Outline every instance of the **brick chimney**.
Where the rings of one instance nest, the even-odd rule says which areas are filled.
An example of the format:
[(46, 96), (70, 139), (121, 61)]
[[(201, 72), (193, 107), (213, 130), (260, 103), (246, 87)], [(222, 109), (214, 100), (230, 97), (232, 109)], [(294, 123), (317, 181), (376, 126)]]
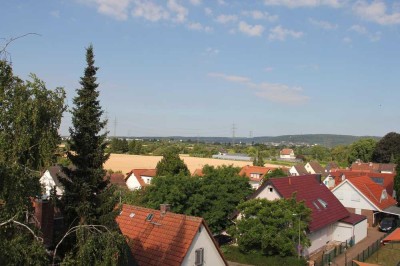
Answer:
[(160, 210), (162, 215), (166, 214), (169, 210), (170, 212), (170, 204), (160, 204)]
[(43, 242), (46, 247), (48, 247), (52, 246), (53, 242), (54, 220), (54, 207), (52, 203), (48, 200), (38, 199), (36, 199), (35, 216), (38, 222), (38, 227), (42, 233), (43, 238)]

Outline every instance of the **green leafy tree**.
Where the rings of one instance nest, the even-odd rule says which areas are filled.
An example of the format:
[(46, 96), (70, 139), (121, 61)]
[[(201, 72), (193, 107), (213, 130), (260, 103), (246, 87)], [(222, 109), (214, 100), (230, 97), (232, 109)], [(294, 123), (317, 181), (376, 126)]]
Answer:
[(286, 174), (281, 168), (277, 168), (271, 171), (271, 172), (266, 174), (264, 177), (263, 182), (264, 182), (269, 179), (271, 178), (280, 177), (285, 177), (287, 176), (287, 172)]
[(338, 145), (331, 149), (331, 154), (332, 160), (338, 162), (338, 163), (347, 165), (348, 161), (349, 154), (350, 150), (350, 146), (344, 145)]
[(42, 194), (39, 182), (39, 173), (55, 161), (55, 152), (60, 139), (58, 131), (61, 121), (61, 117), (65, 107), (64, 102), (65, 94), (63, 89), (59, 88), (53, 91), (46, 88), (44, 82), (31, 73), (30, 80), (24, 81), (13, 74), (12, 67), (6, 60), (0, 60), (0, 265), (44, 265), (48, 263), (47, 254), (42, 244), (28, 229), (37, 234), (36, 229), (31, 226), (26, 225), (26, 216), (31, 214), (33, 210), (30, 198)]
[(396, 162), (396, 174), (394, 178), (394, 182), (393, 189), (395, 192), (397, 201), (400, 202), (400, 158), (398, 158)]
[(182, 159), (179, 156), (177, 149), (171, 148), (169, 148), (164, 152), (163, 157), (157, 164), (156, 167), (156, 174), (157, 176), (178, 175), (190, 175), (190, 173), (186, 165)]
[(257, 152), (257, 153), (255, 157), (254, 158), (253, 162), (253, 166), (264, 166), (265, 163), (263, 159), (262, 154), (258, 149)]
[(377, 143), (373, 152), (372, 160), (375, 162), (382, 163), (394, 163), (395, 160), (400, 157), (400, 134), (399, 134), (395, 132), (391, 132), (387, 134)]
[(158, 208), (161, 203), (170, 203), (172, 211), (188, 215), (204, 217), (213, 233), (219, 233), (230, 225), (229, 217), (233, 212), (239, 203), (252, 193), (252, 191), (247, 179), (238, 175), (240, 169), (230, 166), (217, 167), (205, 166), (203, 170), (204, 177), (192, 177), (181, 174), (172, 176), (173, 175), (161, 176), (153, 179), (152, 185), (146, 188), (143, 202), (147, 207), (154, 208)]
[[(69, 260), (76, 257), (74, 264), (83, 265), (90, 265), (96, 258), (98, 263), (117, 265), (123, 257), (123, 248), (119, 239), (120, 235), (111, 233), (104, 235), (85, 229), (87, 225), (100, 225), (108, 227), (108, 230), (117, 230), (115, 219), (118, 210), (114, 208), (119, 200), (114, 192), (113, 186), (109, 186), (109, 181), (104, 179), (105, 173), (103, 165), (110, 155), (105, 153), (106, 144), (105, 139), (107, 133), (100, 134), (107, 122), (100, 119), (103, 113), (98, 99), (99, 95), (96, 73), (98, 69), (94, 64), (93, 46), (89, 46), (86, 51), (86, 59), (87, 65), (80, 82), (81, 88), (77, 90), (77, 95), (74, 99), (74, 106), (72, 110), (72, 122), (73, 126), (70, 130), (70, 150), (67, 155), (75, 168), (64, 168), (67, 178), (61, 180), (65, 188), (65, 193), (63, 197), (63, 203), (66, 222), (70, 227), (79, 225), (73, 240), (70, 244), (69, 252), (65, 258)], [(97, 256), (98, 252), (106, 254), (112, 253), (113, 258)], [(100, 244), (100, 240), (105, 237), (110, 237), (110, 240)]]
[(241, 218), (237, 220), (235, 225), (231, 227), (228, 232), (236, 239), (240, 250), (245, 253), (250, 252), (258, 252), (265, 255), (272, 255), (289, 256), (296, 255), (298, 242), (300, 237), (300, 243), (303, 248), (309, 246), (310, 242), (306, 235), (303, 233), (307, 228), (311, 215), (311, 210), (305, 206), (303, 202), (297, 203), (295, 197), (288, 199), (283, 199), (271, 201), (264, 199), (253, 199), (240, 204), (238, 208)]
[(372, 159), (372, 155), (375, 149), (376, 144), (377, 144), (376, 140), (375, 140), (371, 138), (365, 138), (357, 141), (352, 144), (351, 143), (348, 159), (348, 163), (351, 164), (358, 159), (359, 159), (364, 162), (370, 162)]

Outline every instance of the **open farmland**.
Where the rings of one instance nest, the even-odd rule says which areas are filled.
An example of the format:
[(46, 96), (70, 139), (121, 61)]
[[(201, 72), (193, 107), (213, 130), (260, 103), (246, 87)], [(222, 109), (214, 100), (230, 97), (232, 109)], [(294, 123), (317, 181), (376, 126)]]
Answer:
[[(122, 173), (126, 173), (133, 169), (138, 168), (155, 168), (158, 162), (161, 160), (162, 156), (146, 156), (138, 155), (116, 154), (111, 154), (109, 160), (103, 165), (106, 170), (110, 169), (114, 171), (122, 171)], [(188, 167), (191, 173), (207, 164), (212, 166), (229, 165), (233, 165), (238, 167), (242, 167), (246, 165), (252, 165), (252, 162), (246, 161), (222, 160), (218, 159), (206, 158), (190, 157), (186, 155), (180, 155), (180, 156)], [(273, 165), (267, 164), (264, 166), (271, 167), (280, 167), (277, 165)]]

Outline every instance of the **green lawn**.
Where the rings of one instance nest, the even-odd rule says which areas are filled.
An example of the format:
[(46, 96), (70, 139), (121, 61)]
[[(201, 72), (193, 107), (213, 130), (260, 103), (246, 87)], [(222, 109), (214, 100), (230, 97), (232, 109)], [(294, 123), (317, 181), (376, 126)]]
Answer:
[(258, 253), (254, 253), (244, 254), (239, 251), (238, 247), (234, 246), (228, 246), (224, 245), (226, 246), (221, 246), (221, 249), (224, 255), (225, 259), (229, 261), (252, 265), (259, 266), (266, 266), (264, 265), (273, 266), (280, 266), (284, 265), (299, 266), (305, 266), (307, 262), (303, 259), (299, 259), (296, 257), (291, 257), (269, 256), (265, 256)]
[(371, 263), (375, 263), (384, 266), (396, 266), (398, 262), (399, 264), (400, 262), (400, 243), (397, 243), (393, 244), (388, 244), (382, 247), (364, 262)]

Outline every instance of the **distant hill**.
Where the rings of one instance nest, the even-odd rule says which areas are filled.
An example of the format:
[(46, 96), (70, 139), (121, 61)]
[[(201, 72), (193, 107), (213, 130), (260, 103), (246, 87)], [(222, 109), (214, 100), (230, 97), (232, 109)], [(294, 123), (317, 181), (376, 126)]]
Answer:
[[(352, 143), (362, 138), (372, 138), (378, 140), (382, 137), (372, 136), (358, 136), (346, 135), (324, 134), (304, 134), (302, 135), (297, 135), (267, 136), (249, 138), (237, 137), (235, 139), (235, 143), (263, 143), (273, 145), (281, 145), (285, 146), (296, 145), (311, 145), (316, 144), (328, 147), (333, 147), (339, 145), (347, 145)], [(233, 138), (223, 137), (184, 137), (180, 136), (160, 137), (154, 137), (144, 136), (142, 137), (138, 137), (137, 138), (144, 139), (176, 140), (191, 141), (195, 142), (197, 141), (209, 143), (231, 143)], [(125, 137), (126, 138), (135, 138), (137, 137)], [(121, 136), (120, 138), (125, 138)]]

